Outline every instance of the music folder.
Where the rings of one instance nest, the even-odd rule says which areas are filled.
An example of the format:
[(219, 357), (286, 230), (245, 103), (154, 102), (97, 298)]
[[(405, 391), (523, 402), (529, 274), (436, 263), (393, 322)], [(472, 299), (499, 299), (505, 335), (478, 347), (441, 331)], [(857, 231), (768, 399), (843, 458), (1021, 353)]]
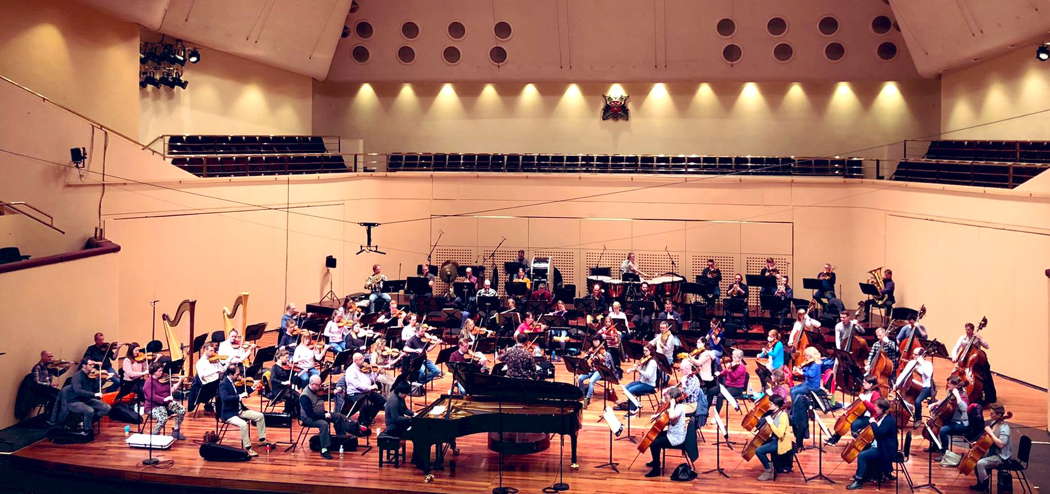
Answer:
[(821, 289), (821, 285), (822, 281), (818, 279), (814, 278), (803, 278), (803, 289), (817, 290)]

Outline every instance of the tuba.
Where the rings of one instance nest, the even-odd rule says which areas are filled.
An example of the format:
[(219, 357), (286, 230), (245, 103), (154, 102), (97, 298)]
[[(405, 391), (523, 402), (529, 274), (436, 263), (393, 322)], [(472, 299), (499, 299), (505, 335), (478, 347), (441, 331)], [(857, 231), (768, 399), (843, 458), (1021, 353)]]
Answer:
[[(869, 283), (873, 285), (878, 289), (880, 293), (884, 290), (883, 273), (883, 268), (881, 266), (868, 271), (869, 277)], [(880, 294), (879, 296), (874, 298), (874, 301), (879, 304), (884, 304), (889, 296), (885, 294)]]

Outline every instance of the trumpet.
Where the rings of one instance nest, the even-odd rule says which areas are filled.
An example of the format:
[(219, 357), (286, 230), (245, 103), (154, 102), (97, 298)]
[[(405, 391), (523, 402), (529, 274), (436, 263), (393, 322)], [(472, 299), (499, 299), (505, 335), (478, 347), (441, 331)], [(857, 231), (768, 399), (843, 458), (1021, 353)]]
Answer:
[(737, 295), (743, 295), (744, 293), (743, 289), (741, 288), (739, 283), (734, 282), (729, 288), (728, 293), (730, 296)]

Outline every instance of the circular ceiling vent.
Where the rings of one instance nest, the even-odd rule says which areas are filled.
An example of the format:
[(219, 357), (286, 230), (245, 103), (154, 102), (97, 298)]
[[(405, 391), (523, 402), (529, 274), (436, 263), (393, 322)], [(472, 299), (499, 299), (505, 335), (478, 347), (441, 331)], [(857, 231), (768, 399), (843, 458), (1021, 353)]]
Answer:
[(409, 64), (413, 62), (416, 56), (415, 52), (413, 48), (409, 46), (403, 46), (398, 49), (397, 55), (398, 59), (401, 63)]
[(742, 50), (740, 46), (736, 44), (729, 44), (724, 47), (722, 54), (723, 58), (726, 62), (735, 63), (739, 62), (742, 58)]
[(460, 49), (454, 46), (449, 46), (444, 49), (442, 53), (442, 57), (444, 61), (450, 64), (456, 64), (460, 62), (461, 58), (461, 53)]
[(779, 43), (774, 47), (773, 51), (773, 55), (776, 60), (782, 62), (786, 62), (790, 60), (793, 56), (793, 48), (790, 44), (786, 43)]
[(495, 46), (489, 50), (489, 55), (490, 61), (495, 64), (498, 65), (504, 64), (507, 60), (508, 55), (506, 49), (500, 46)]
[(464, 24), (458, 21), (452, 21), (448, 26), (447, 30), (449, 37), (455, 40), (460, 40), (464, 38), (466, 33)]
[(511, 38), (512, 32), (512, 26), (508, 22), (504, 21), (500, 21), (495, 24), (493, 30), (496, 38), (502, 40), (507, 40)]
[(898, 52), (897, 46), (891, 42), (884, 42), (879, 45), (877, 49), (877, 54), (880, 59), (887, 61), (891, 60), (895, 58)]
[(845, 48), (843, 44), (838, 42), (834, 42), (827, 44), (824, 50), (825, 56), (828, 60), (833, 61), (838, 61), (842, 59), (845, 55)]
[(420, 33), (420, 28), (415, 22), (409, 21), (402, 24), (401, 31), (403, 37), (410, 40), (414, 40), (418, 37)]
[(370, 58), (370, 53), (366, 46), (358, 45), (352, 48), (352, 57), (355, 61), (359, 63), (363, 63), (367, 62)]
[(788, 23), (784, 18), (780, 17), (772, 17), (767, 23), (767, 30), (770, 35), (775, 36), (782, 36), (787, 32), (788, 28)]
[(838, 20), (834, 17), (830, 16), (825, 16), (819, 21), (818, 25), (818, 29), (821, 34), (828, 36), (835, 34), (839, 28), (839, 24)]
[(374, 31), (373, 27), (368, 21), (363, 21), (356, 24), (355, 31), (360, 38), (364, 39), (368, 39), (373, 35)]
[(871, 27), (872, 31), (878, 34), (884, 34), (888, 33), (893, 26), (893, 23), (888, 16), (877, 16), (872, 20)]
[(720, 36), (724, 37), (728, 37), (732, 36), (735, 32), (736, 28), (735, 21), (729, 18), (724, 18), (719, 20), (716, 26), (716, 31)]

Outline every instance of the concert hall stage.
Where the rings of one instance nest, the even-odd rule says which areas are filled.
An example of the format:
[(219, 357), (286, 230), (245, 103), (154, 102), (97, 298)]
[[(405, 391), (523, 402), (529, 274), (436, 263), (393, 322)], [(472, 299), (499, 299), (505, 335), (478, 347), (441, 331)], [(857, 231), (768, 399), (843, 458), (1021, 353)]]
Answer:
[[(12, 455), (10, 468), (21, 472), (14, 481), (30, 479), (36, 488), (64, 481), (72, 487), (82, 481), (114, 485), (119, 492), (138, 490), (143, 483), (157, 484), (158, 492), (183, 492), (239, 490), (312, 493), (351, 492), (490, 493), (498, 484), (498, 455), (488, 450), (484, 433), (460, 438), (461, 455), (446, 457), (456, 462), (455, 469), (436, 470), (433, 483), (425, 483), (421, 471), (411, 466), (378, 468), (376, 448), (364, 455), (351, 451), (329, 462), (304, 447), (287, 454), (282, 446), (247, 463), (204, 462), (198, 454), (195, 441), (216, 425), (213, 417), (202, 415), (187, 420), (183, 431), (190, 439), (176, 443), (172, 450), (155, 452), (157, 457), (175, 462), (152, 467), (140, 464), (147, 451), (124, 446), (123, 424), (104, 420), (100, 437), (86, 445), (57, 445), (44, 440)], [(628, 471), (637, 451), (634, 444), (626, 440), (613, 441), (613, 460), (620, 463), (620, 474), (596, 466), (608, 460), (608, 429), (598, 421), (602, 401), (596, 399), (586, 411), (580, 437), (578, 471), (569, 470), (568, 441), (565, 450), (565, 480), (572, 487), (569, 492), (636, 493), (646, 490), (711, 489), (715, 492), (746, 493), (762, 492), (842, 491), (855, 471), (855, 464), (845, 464), (839, 457), (840, 450), (850, 441), (846, 438), (825, 450), (823, 472), (838, 483), (833, 485), (819, 480), (806, 483), (798, 471), (778, 476), (775, 482), (757, 482), (761, 469), (757, 459), (744, 463), (739, 452), (751, 434), (740, 429), (740, 413), (733, 411), (729, 416), (731, 447), (721, 446), (721, 465), (731, 478), (703, 472), (715, 467), (715, 433), (711, 421), (703, 430), (705, 442), (700, 443), (699, 477), (689, 485), (671, 482), (666, 475), (680, 462), (678, 450), (669, 451), (665, 476), (653, 479), (644, 478), (649, 452), (643, 453)], [(558, 436), (553, 437), (550, 450), (527, 456), (506, 456), (503, 483), (524, 492), (538, 492), (557, 481), (559, 471)], [(1045, 395), (1041, 391), (997, 377), (1000, 401), (1016, 415), (1011, 423), (1045, 430)], [(933, 481), (946, 494), (966, 493), (975, 478), (960, 476), (955, 469), (933, 465)], [(926, 441), (915, 435), (908, 469), (916, 483), (927, 483)], [(806, 477), (818, 473), (818, 451), (810, 448), (799, 455)], [(651, 413), (647, 405), (645, 413), (631, 423), (635, 438), (645, 434)], [(937, 358), (935, 377), (940, 384), (949, 371), (949, 362)], [(269, 441), (288, 441), (288, 429), (271, 429)], [(437, 383), (429, 398), (450, 387), (448, 377)], [(571, 379), (562, 365), (558, 365), (559, 381)], [(227, 433), (223, 444), (236, 444), (236, 433)], [(41, 490), (26, 488), (23, 492), (54, 492), (46, 486)], [(902, 489), (907, 489), (903, 474), (899, 476)], [(825, 419), (829, 428), (834, 422), (833, 415)], [(422, 398), (416, 398), (415, 408), (422, 407)]]

